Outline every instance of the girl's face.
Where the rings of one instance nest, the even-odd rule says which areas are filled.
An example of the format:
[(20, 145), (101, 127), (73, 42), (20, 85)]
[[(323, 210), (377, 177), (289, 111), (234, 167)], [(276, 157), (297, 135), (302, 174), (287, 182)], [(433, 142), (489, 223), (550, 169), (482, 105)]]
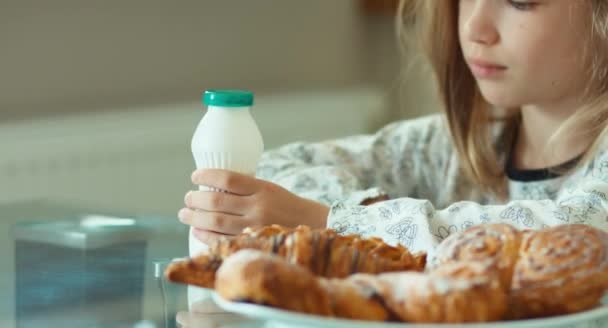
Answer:
[(553, 105), (574, 99), (581, 95), (588, 79), (585, 61), (583, 57), (583, 49), (590, 34), (590, 5), (588, 0), (459, 0), (459, 36), (461, 49), (468, 65), (475, 78), (484, 97), (490, 104), (505, 108), (512, 108), (527, 105), (545, 106), (549, 108)]

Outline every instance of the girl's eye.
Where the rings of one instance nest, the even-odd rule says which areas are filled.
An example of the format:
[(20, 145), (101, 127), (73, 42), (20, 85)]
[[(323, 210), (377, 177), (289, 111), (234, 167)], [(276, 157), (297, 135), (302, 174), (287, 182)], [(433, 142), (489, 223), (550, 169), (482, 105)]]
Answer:
[(537, 3), (529, 1), (522, 1), (508, 0), (509, 4), (513, 7), (518, 10), (526, 11), (534, 9), (536, 7)]

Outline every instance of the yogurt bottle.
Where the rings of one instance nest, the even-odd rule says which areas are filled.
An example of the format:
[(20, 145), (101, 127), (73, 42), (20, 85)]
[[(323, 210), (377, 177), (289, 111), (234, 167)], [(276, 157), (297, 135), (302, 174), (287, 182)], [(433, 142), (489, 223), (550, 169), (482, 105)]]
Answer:
[[(203, 95), (203, 103), (208, 109), (196, 129), (191, 144), (192, 151), (197, 169), (208, 168), (224, 169), (254, 176), (257, 164), (264, 148), (262, 136), (251, 114), (254, 97), (252, 92), (240, 90), (206, 90)], [(189, 238), (189, 253), (191, 257), (207, 250), (207, 246), (198, 240), (193, 234), (191, 227)], [(205, 186), (199, 186), (199, 190), (211, 190)]]

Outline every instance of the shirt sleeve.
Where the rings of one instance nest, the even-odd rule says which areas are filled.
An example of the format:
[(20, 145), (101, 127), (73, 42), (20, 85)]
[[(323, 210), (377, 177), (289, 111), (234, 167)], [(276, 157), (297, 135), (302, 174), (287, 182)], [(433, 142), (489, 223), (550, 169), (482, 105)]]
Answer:
[[(382, 196), (408, 195), (414, 197), (434, 184), (428, 182), (429, 176), (438, 171), (431, 163), (441, 163), (428, 160), (429, 150), (435, 148), (429, 144), (437, 141), (437, 131), (446, 131), (437, 127), (442, 121), (439, 115), (435, 115), (412, 120), (398, 122), (388, 125), (373, 135), (363, 135), (316, 143), (294, 143), (264, 153), (258, 165), (257, 177), (279, 184), (295, 194), (329, 205), (339, 200), (344, 204), (358, 205), (364, 201)], [(441, 155), (445, 152), (435, 152)]]
[(367, 236), (377, 236), (392, 244), (399, 243), (413, 250), (426, 250), (431, 256), (435, 245), (452, 233), (463, 230), (473, 225), (485, 223), (508, 223), (520, 229), (538, 229), (562, 224), (581, 223), (590, 225), (608, 231), (608, 152), (604, 152), (574, 174), (580, 175), (572, 179), (575, 183), (561, 189), (555, 200), (522, 200), (512, 201), (504, 205), (483, 205), (468, 201), (457, 202), (438, 210), (429, 200), (410, 198), (399, 198), (378, 203), (368, 206), (351, 205), (338, 201), (332, 205), (328, 219), (328, 227), (335, 229), (341, 234), (355, 233)]

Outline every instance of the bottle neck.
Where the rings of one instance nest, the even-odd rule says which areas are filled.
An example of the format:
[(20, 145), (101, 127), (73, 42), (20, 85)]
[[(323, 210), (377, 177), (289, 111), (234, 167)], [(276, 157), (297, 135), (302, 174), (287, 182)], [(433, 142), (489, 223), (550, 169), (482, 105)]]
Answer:
[(226, 107), (212, 106), (208, 106), (207, 109), (210, 112), (223, 112), (221, 111), (228, 112), (249, 112), (249, 111), (251, 107)]

